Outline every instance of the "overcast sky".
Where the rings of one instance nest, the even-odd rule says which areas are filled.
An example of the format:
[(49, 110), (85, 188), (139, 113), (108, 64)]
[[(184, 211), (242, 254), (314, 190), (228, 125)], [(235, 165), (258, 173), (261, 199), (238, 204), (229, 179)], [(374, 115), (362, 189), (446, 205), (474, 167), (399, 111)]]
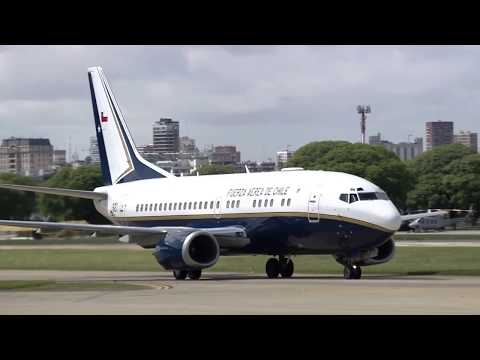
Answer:
[(68, 137), (82, 159), (87, 153), (89, 137), (95, 135), (86, 68), (97, 65), (102, 66), (130, 127), (137, 145), (152, 143), (152, 122), (163, 116), (180, 121), (180, 135), (193, 137), (201, 149), (206, 145), (237, 145), (242, 154), (242, 160), (266, 160), (288, 145), (292, 150), (314, 140), (340, 139), (355, 142), (360, 140), (359, 116), (356, 112), (357, 104), (370, 104), (373, 110), (367, 121), (367, 136), (381, 131), (383, 138), (396, 142), (407, 141), (409, 135), (424, 137), (424, 122), (438, 120), (455, 121), (455, 132), (461, 130), (480, 131), (480, 46), (234, 46), (0, 46), (0, 137), (49, 137), (56, 149), (67, 149)]

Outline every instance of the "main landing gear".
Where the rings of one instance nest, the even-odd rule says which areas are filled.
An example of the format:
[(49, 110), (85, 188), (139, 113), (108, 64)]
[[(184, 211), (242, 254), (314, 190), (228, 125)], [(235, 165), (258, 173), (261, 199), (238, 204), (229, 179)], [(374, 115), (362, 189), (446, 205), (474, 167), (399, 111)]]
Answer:
[(362, 274), (361, 267), (357, 265), (346, 265), (344, 268), (344, 279), (360, 279)]
[(294, 265), (292, 260), (283, 256), (279, 256), (279, 259), (271, 258), (267, 261), (266, 266), (266, 273), (269, 278), (277, 278), (280, 274), (284, 278), (289, 278), (293, 275), (294, 271)]
[(175, 270), (174, 269), (173, 274), (176, 280), (185, 280), (187, 276), (191, 279), (193, 280), (197, 280), (200, 279), (202, 272), (201, 270), (189, 270), (191, 271), (183, 270)]

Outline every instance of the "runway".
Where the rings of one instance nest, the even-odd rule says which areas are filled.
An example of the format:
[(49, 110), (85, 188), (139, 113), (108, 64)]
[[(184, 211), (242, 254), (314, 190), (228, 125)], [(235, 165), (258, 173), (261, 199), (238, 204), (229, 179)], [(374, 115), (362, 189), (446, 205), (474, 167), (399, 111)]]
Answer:
[(90, 281), (117, 281), (149, 285), (149, 290), (45, 292), (20, 292), (0, 291), (0, 314), (480, 314), (480, 277), (428, 276), (367, 276), (360, 280), (344, 280), (338, 275), (296, 275), (291, 279), (267, 279), (263, 276), (226, 273), (205, 273), (200, 281), (174, 281), (170, 273), (135, 272), (37, 271), (3, 270), (0, 274), (0, 280), (25, 280)]

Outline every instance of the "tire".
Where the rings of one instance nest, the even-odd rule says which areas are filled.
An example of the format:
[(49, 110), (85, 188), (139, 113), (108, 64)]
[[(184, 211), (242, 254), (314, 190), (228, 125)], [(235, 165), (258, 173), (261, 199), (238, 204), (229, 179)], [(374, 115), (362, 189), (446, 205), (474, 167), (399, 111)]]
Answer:
[(173, 274), (176, 280), (185, 280), (188, 272), (184, 270), (175, 270), (174, 269)]
[(294, 272), (294, 265), (292, 260), (290, 259), (288, 259), (283, 265), (280, 273), (283, 278), (291, 278)]
[(267, 261), (266, 266), (266, 273), (269, 279), (270, 278), (276, 278), (279, 276), (280, 270), (280, 264), (278, 260), (274, 258), (271, 258)]
[(188, 277), (192, 280), (196, 280), (200, 279), (202, 272), (201, 270), (193, 270), (188, 272)]
[(361, 279), (362, 274), (362, 270), (360, 266), (356, 265), (358, 266), (355, 266), (354, 279)]

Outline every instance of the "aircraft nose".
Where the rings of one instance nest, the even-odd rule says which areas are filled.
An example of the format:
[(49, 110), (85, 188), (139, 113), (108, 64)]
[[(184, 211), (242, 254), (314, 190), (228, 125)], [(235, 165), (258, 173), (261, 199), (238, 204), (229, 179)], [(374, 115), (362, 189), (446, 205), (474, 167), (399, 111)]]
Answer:
[(379, 225), (392, 231), (396, 231), (400, 228), (401, 224), (401, 218), (400, 214), (397, 209), (392, 202), (386, 202), (382, 207), (378, 213)]

